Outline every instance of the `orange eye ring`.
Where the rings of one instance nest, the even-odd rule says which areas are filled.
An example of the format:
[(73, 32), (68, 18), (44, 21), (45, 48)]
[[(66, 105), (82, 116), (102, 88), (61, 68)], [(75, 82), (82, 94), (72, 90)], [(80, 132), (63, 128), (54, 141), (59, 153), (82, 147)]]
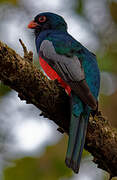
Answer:
[(46, 21), (46, 17), (44, 16), (40, 16), (38, 20), (40, 21), (38, 22), (42, 22), (41, 23)]

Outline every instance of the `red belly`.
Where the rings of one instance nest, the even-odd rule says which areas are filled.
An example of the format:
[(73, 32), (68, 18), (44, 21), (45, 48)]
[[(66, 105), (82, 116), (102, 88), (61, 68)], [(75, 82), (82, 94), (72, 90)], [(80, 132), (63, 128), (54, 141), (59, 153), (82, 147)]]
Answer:
[(65, 90), (68, 94), (69, 96), (71, 92), (71, 89), (69, 85), (61, 79), (57, 73), (49, 66), (45, 60), (40, 57), (39, 56), (39, 61), (42, 68), (47, 75), (51, 80), (53, 80), (57, 79), (59, 83), (60, 83), (63, 88), (65, 88)]

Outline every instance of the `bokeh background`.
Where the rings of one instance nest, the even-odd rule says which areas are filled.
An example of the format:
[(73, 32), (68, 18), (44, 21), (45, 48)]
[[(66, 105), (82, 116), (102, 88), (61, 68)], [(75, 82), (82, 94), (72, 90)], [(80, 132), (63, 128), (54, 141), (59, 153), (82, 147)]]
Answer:
[[(23, 55), (22, 48), (18, 40), (20, 37), (24, 42), (29, 50), (33, 50), (34, 54), (35, 63), (38, 64), (38, 59), (35, 48), (34, 35), (27, 27), (27, 25), (32, 18), (39, 13), (45, 11), (50, 11), (62, 15), (68, 23), (68, 31), (79, 41), (90, 50), (96, 54), (101, 72), (101, 87), (99, 101), (99, 106), (103, 113), (109, 120), (114, 127), (117, 127), (117, 59), (117, 0), (50, 0), (0, 0), (0, 40), (6, 43), (21, 55)], [(63, 135), (56, 131), (57, 126), (52, 122), (39, 116), (40, 112), (37, 108), (32, 105), (28, 105), (19, 99), (16, 92), (5, 86), (0, 81), (0, 180), (78, 180), (102, 180), (110, 178), (107, 173), (97, 168), (96, 164), (92, 163), (92, 157), (88, 152), (84, 151), (79, 174), (75, 175), (65, 166), (64, 161), (67, 143), (67, 136)]]

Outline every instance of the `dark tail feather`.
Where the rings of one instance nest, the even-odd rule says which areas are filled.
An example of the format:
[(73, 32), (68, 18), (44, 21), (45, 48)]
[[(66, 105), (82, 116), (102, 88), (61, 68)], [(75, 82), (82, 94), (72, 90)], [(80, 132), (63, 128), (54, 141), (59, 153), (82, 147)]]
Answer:
[[(90, 111), (87, 105), (85, 109), (85, 110), (80, 116), (79, 118), (78, 116), (76, 120), (76, 116), (72, 117), (71, 121), (74, 121), (72, 126), (72, 130), (71, 132), (71, 128), (70, 126), (70, 130), (71, 134), (69, 134), (69, 139), (68, 148), (66, 156), (66, 161), (65, 161), (67, 166), (70, 168), (72, 168), (75, 173), (78, 173), (81, 159), (82, 153), (84, 146), (86, 133), (87, 127)], [(71, 126), (71, 124), (69, 125)], [(71, 136), (73, 137), (70, 137)]]
[(72, 114), (72, 112), (74, 101), (74, 93), (73, 95), (71, 94), (70, 102), (71, 108), (70, 106), (71, 112), (71, 116), (70, 120), (71, 118), (70, 122), (69, 137), (67, 150), (65, 162), (68, 167), (70, 168), (71, 166), (71, 159), (74, 149), (75, 144), (76, 142), (75, 143), (78, 128), (80, 119), (80, 117), (77, 117)]
[(89, 114), (91, 113), (85, 112), (82, 114), (82, 117), (79, 124), (79, 128), (78, 135), (76, 140), (76, 144), (74, 148), (74, 151), (72, 157), (73, 167), (71, 168), (75, 171), (74, 172), (78, 173), (80, 165), (80, 163), (81, 159), (84, 146), (86, 134), (87, 128), (89, 118)]
[(68, 146), (66, 156), (65, 162), (68, 167), (70, 168), (71, 166), (71, 161), (74, 150), (75, 144), (76, 144), (77, 132), (79, 128), (79, 122), (81, 117), (76, 117), (73, 115), (72, 114), (70, 125), (69, 135)]

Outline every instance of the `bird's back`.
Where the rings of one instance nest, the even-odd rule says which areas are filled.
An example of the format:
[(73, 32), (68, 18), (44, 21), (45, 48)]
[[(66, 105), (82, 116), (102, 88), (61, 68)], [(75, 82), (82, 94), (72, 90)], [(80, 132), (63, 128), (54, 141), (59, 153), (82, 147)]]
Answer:
[(97, 99), (99, 91), (100, 85), (100, 74), (96, 58), (96, 56), (86, 48), (79, 42), (77, 41), (70, 35), (66, 32), (56, 31), (53, 32), (55, 33), (50, 33), (50, 35), (46, 38), (53, 43), (55, 49), (58, 54), (64, 55), (70, 58), (74, 57), (72, 56), (77, 56), (80, 61), (82, 66), (84, 70), (85, 76), (86, 81), (92, 93), (96, 99)]

